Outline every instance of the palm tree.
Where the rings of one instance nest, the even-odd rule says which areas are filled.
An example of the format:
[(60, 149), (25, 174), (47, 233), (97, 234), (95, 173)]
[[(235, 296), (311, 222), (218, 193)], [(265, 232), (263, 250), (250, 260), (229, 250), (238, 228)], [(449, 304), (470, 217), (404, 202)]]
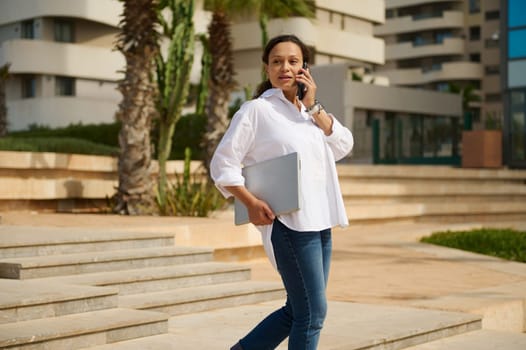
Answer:
[(6, 95), (5, 93), (6, 89), (6, 84), (9, 74), (9, 62), (0, 67), (0, 137), (7, 135), (7, 129), (8, 123), (7, 118)]
[(208, 95), (205, 110), (207, 117), (206, 131), (204, 137), (204, 163), (205, 167), (209, 172), (209, 165), (214, 151), (229, 123), (228, 116), (228, 108), (230, 100), (230, 95), (236, 85), (234, 77), (233, 55), (230, 18), (232, 14), (239, 13), (243, 10), (243, 6), (247, 5), (247, 1), (235, 0), (205, 0), (204, 4), (205, 10), (212, 11), (212, 18), (208, 27), (209, 41), (208, 51), (211, 59), (210, 64)]
[(155, 66), (155, 61), (159, 48), (159, 36), (155, 29), (157, 23), (157, 0), (124, 0), (123, 17), (120, 24), (122, 29), (115, 47), (125, 56), (126, 63), (125, 76), (119, 83), (119, 89), (123, 96), (116, 116), (122, 124), (119, 136), (120, 151), (118, 164), (119, 182), (116, 196), (117, 202), (115, 210), (120, 213), (134, 215), (150, 213), (155, 204), (151, 171), (152, 146), (150, 139), (150, 132), (152, 120), (156, 113), (155, 98), (157, 92), (153, 74)]
[(209, 164), (214, 151), (229, 124), (228, 111), (230, 96), (236, 85), (234, 77), (233, 58), (233, 48), (231, 34), (231, 18), (235, 15), (253, 12), (258, 14), (260, 26), (262, 30), (262, 44), (265, 45), (268, 37), (267, 26), (268, 18), (287, 17), (291, 15), (313, 17), (312, 1), (304, 0), (204, 0), (205, 10), (212, 11), (212, 19), (208, 27), (209, 39), (209, 51), (211, 55), (211, 63), (208, 96), (206, 107), (207, 125), (203, 141), (204, 151), (204, 162), (205, 168), (209, 173)]

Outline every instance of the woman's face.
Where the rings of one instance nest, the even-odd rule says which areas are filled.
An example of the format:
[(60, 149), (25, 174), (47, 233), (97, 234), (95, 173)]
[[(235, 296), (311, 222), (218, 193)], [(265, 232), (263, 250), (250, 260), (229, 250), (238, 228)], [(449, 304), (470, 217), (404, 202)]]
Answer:
[(265, 64), (265, 69), (268, 77), (273, 87), (282, 89), (287, 96), (287, 93), (295, 94), (297, 89), (296, 76), (300, 71), (303, 61), (303, 57), (301, 49), (298, 45), (292, 42), (283, 42), (276, 44), (269, 54), (268, 64)]

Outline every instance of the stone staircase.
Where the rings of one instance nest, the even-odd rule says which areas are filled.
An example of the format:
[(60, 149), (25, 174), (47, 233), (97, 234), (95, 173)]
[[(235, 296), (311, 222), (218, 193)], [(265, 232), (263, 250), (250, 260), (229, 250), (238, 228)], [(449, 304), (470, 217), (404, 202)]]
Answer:
[(212, 249), (174, 246), (174, 234), (103, 231), (89, 231), (77, 229), (0, 226), (0, 349), (79, 349), (100, 345), (117, 343), (125, 340), (162, 335), (168, 332), (169, 316), (283, 298), (284, 292), (280, 283), (250, 281), (250, 268), (236, 264), (213, 262)]
[(398, 166), (394, 165), (382, 166), (338, 165), (340, 182), (349, 217), (351, 222), (374, 222), (403, 220), (457, 222), (469, 220), (481, 221), (498, 220), (526, 220), (526, 171), (505, 169), (463, 169), (444, 166)]

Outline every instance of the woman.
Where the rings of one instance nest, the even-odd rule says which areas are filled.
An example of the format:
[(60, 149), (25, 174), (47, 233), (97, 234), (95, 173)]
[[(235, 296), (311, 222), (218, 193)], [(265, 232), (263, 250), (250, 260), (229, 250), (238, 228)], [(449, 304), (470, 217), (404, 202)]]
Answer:
[[(247, 206), (250, 221), (261, 231), (265, 249), (273, 266), (277, 268), (287, 293), (287, 300), (285, 305), (268, 316), (247, 335), (230, 350), (274, 349), (288, 336), (288, 348), (296, 350), (316, 350), (327, 309), (326, 291), (331, 255), (331, 226), (346, 226), (348, 222), (337, 177), (335, 161), (344, 157), (352, 150), (353, 140), (351, 132), (325, 111), (316, 99), (316, 84), (308, 69), (303, 68), (303, 64), (309, 62), (309, 51), (305, 44), (293, 35), (281, 35), (270, 40), (265, 49), (262, 58), (268, 79), (258, 89), (256, 98), (243, 104), (232, 120), (212, 159), (211, 174), (217, 187), (227, 197), (233, 195)], [(276, 217), (269, 205), (249, 192), (244, 185), (241, 167), (288, 154), (297, 151), (301, 163), (300, 186), (301, 190), (300, 210)], [(298, 97), (298, 87), (302, 83), (304, 96), (301, 101)]]

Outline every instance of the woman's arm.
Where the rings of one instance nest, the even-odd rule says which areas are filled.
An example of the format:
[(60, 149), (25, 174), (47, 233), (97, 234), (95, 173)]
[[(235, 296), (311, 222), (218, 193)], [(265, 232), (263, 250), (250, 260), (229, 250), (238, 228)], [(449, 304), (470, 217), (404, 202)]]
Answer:
[(256, 197), (244, 186), (225, 186), (225, 189), (229, 191), (232, 195), (242, 202), (247, 208), (250, 222), (256, 225), (265, 225), (272, 224), (275, 217), (274, 213), (267, 203), (261, 200)]

